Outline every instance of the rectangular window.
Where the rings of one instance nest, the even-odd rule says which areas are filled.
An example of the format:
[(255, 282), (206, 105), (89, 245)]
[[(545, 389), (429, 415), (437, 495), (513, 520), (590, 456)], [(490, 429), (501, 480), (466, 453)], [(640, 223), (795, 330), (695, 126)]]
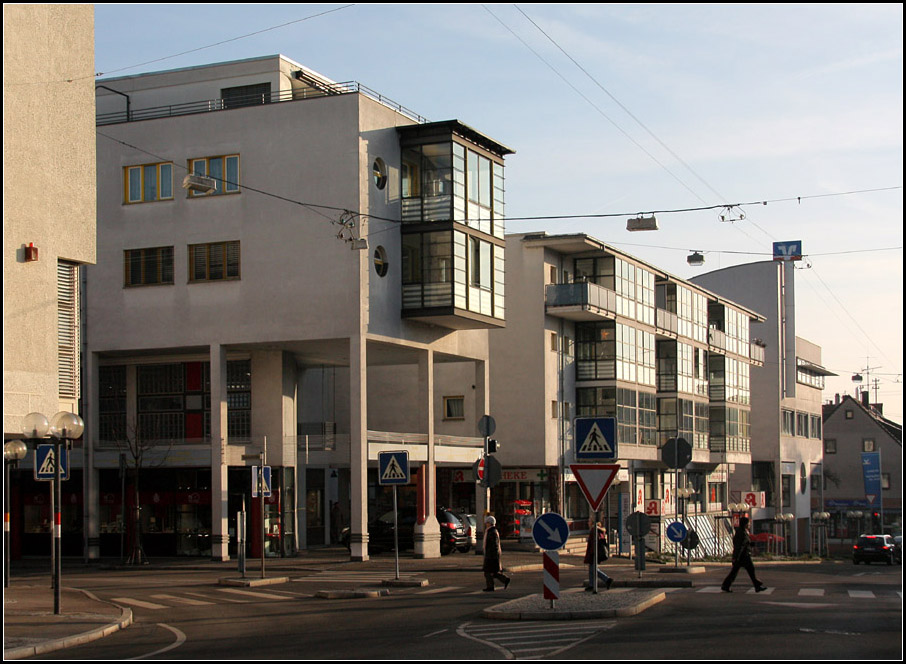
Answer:
[(124, 283), (126, 287), (148, 285), (173, 284), (173, 247), (158, 247), (124, 250)]
[(189, 161), (189, 173), (209, 177), (215, 179), (215, 189), (208, 193), (189, 190), (189, 196), (200, 196), (238, 193), (240, 189), (240, 178), (239, 155), (210, 157), (194, 159)]
[(452, 396), (450, 397), (444, 397), (444, 420), (460, 420), (464, 419), (464, 396)]
[(240, 278), (240, 241), (227, 241), (222, 242), (192, 245), (188, 246), (189, 282), (232, 280)]
[(124, 201), (129, 204), (173, 199), (173, 163), (161, 163), (132, 166), (124, 168)]
[(862, 452), (872, 452), (876, 451), (875, 440), (871, 438), (866, 438), (862, 440)]
[(837, 450), (837, 446), (836, 439), (824, 439), (824, 450), (825, 454), (836, 454)]

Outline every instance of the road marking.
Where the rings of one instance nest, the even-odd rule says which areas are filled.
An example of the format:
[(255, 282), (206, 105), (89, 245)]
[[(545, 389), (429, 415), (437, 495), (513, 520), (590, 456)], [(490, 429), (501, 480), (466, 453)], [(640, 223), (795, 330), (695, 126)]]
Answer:
[(131, 658), (131, 660), (138, 660), (155, 657), (160, 654), (174, 649), (182, 645), (186, 640), (186, 634), (176, 628), (166, 624), (158, 623), (159, 627), (169, 630), (176, 636), (176, 640), (170, 645), (147, 654)]
[(214, 600), (214, 603), (220, 602), (239, 603), (249, 603), (245, 600), (221, 597), (216, 599), (211, 597), (207, 595), (185, 591), (185, 594), (193, 596), (202, 598), (206, 600)]
[(206, 601), (164, 594), (158, 594), (150, 596), (155, 599), (168, 600), (183, 604), (194, 606), (209, 605), (215, 604), (211, 601)]
[(705, 593), (718, 593), (722, 591), (720, 586), (705, 586), (696, 592)]
[(866, 598), (870, 599), (875, 598), (874, 592), (867, 590), (849, 590), (848, 593), (850, 597), (855, 598)]
[(821, 597), (825, 595), (825, 590), (821, 588), (801, 588), (798, 592), (799, 596), (817, 597)]
[(284, 596), (273, 594), (249, 591), (245, 590), (228, 588), (217, 588), (218, 591), (226, 593), (231, 593), (247, 597), (252, 597), (271, 600), (285, 600), (290, 598)]
[[(769, 587), (765, 590), (761, 592), (766, 595), (772, 595), (775, 589), (774, 587)], [(746, 594), (756, 594), (756, 591), (753, 587), (746, 592)]]
[(148, 609), (155, 610), (165, 609), (170, 607), (164, 605), (148, 602), (136, 599), (123, 597), (124, 598), (113, 598), (112, 601), (119, 602)]
[(541, 621), (529, 621), (521, 624), (488, 626), (481, 623), (466, 623), (457, 628), (457, 633), (461, 636), (495, 648), (508, 659), (539, 659), (543, 657), (553, 657), (591, 638), (600, 632), (615, 626), (617, 622), (587, 621), (577, 622), (566, 625)]
[(415, 594), (421, 595), (426, 594), (434, 594), (456, 590), (462, 589), (461, 587), (455, 586), (450, 586), (448, 587), (442, 587), (421, 591)]

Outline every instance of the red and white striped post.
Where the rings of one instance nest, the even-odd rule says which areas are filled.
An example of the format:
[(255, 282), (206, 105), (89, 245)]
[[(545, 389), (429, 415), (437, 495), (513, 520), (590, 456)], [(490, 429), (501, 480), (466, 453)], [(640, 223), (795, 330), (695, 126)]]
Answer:
[(555, 550), (545, 550), (543, 553), (543, 598), (551, 600), (551, 609), (554, 605), (554, 600), (559, 599), (560, 595), (559, 576), (559, 552)]

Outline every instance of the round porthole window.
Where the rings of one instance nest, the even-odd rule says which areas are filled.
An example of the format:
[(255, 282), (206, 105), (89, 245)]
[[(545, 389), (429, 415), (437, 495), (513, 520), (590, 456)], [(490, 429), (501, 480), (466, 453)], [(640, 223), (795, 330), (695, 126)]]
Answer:
[(378, 246), (374, 252), (374, 265), (376, 273), (380, 277), (384, 277), (387, 273), (388, 269), (388, 265), (386, 251), (382, 246)]
[(387, 183), (387, 166), (381, 158), (376, 158), (373, 164), (373, 177), (375, 186), (380, 190), (384, 189)]

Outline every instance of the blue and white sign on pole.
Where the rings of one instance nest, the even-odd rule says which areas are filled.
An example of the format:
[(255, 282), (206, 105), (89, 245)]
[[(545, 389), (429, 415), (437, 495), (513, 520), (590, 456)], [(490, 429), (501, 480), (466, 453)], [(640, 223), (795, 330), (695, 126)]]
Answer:
[(395, 451), (391, 452), (379, 452), (378, 456), (379, 468), (378, 477), (379, 485), (386, 486), (405, 485), (409, 483), (410, 479), (408, 455), (408, 451)]
[(263, 468), (263, 471), (261, 479), (262, 483), (262, 493), (264, 497), (271, 497), (271, 466), (265, 466), (261, 467), (257, 466), (252, 466), (252, 497), (258, 497), (259, 493), (259, 468)]
[[(36, 447), (34, 475), (35, 480), (48, 481), (53, 481), (55, 478), (55, 444), (41, 444)], [(69, 480), (69, 452), (61, 445), (60, 453), (61, 461), (60, 471), (61, 473), (61, 480)]]
[(861, 454), (864, 486), (866, 499), (870, 507), (875, 507), (878, 503), (881, 496), (880, 452), (866, 452)]
[(536, 519), (532, 529), (532, 536), (535, 543), (539, 548), (547, 551), (558, 550), (564, 546), (569, 536), (569, 528), (567, 523), (561, 515), (556, 513), (551, 512), (543, 514)]
[(666, 535), (669, 540), (675, 543), (678, 543), (684, 541), (688, 533), (686, 526), (680, 522), (674, 522), (666, 527)]
[(617, 460), (616, 418), (576, 418), (575, 423), (575, 447), (577, 460)]

